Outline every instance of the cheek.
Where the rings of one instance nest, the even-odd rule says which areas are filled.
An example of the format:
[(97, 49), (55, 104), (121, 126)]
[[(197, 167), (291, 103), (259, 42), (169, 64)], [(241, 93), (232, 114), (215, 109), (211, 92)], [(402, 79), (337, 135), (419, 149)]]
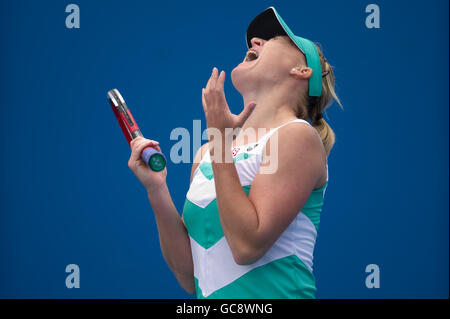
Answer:
[(286, 45), (278, 45), (270, 48), (270, 50), (267, 50), (267, 64), (274, 68), (283, 72), (289, 71), (300, 62), (298, 54), (301, 54), (298, 50)]
[(279, 80), (285, 75), (289, 73), (289, 71), (293, 66), (284, 58), (277, 54), (273, 54), (275, 55), (266, 56), (264, 60), (261, 64), (261, 69), (259, 69), (263, 72), (265, 79), (274, 79)]
[(276, 52), (267, 52), (263, 57), (262, 61), (259, 61), (265, 66), (263, 67), (267, 70), (276, 71), (276, 72), (285, 70), (288, 63), (286, 55), (278, 51), (274, 51)]

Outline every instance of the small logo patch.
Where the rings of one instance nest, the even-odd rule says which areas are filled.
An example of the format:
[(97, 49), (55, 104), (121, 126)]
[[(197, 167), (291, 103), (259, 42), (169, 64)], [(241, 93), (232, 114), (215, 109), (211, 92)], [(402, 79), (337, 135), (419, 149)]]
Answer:
[(256, 145), (250, 146), (247, 148), (247, 152), (252, 150), (256, 148), (258, 145), (258, 143), (254, 144)]

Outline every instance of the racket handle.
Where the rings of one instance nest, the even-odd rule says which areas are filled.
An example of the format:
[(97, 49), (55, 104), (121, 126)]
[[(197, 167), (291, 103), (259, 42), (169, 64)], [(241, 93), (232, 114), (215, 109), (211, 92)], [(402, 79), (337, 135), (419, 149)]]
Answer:
[(163, 153), (162, 153), (151, 147), (147, 147), (142, 151), (141, 156), (141, 157), (144, 161), (153, 171), (158, 172), (164, 169), (166, 165), (166, 159)]

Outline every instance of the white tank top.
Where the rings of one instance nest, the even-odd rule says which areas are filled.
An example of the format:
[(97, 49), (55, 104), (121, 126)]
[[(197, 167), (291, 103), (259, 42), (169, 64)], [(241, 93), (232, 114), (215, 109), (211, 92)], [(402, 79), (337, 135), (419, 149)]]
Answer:
[[(313, 259), (313, 254), (324, 196), (328, 181), (321, 188), (313, 190), (307, 202), (295, 218), (270, 249), (261, 258), (251, 265), (239, 265), (235, 263), (229, 246), (222, 230), (217, 206), (214, 179), (209, 151), (205, 153), (197, 168), (194, 172), (192, 182), (188, 191), (183, 211), (183, 216), (190, 238), (191, 248), (194, 265), (194, 275), (197, 297), (202, 298), (314, 298), (315, 289), (315, 280), (312, 273)], [(265, 145), (274, 132), (286, 125), (294, 122), (309, 123), (300, 119), (296, 119), (271, 130), (260, 138), (257, 142), (236, 146), (232, 148), (233, 157), (240, 182), (245, 193), (249, 194), (254, 177), (262, 170), (263, 153)]]

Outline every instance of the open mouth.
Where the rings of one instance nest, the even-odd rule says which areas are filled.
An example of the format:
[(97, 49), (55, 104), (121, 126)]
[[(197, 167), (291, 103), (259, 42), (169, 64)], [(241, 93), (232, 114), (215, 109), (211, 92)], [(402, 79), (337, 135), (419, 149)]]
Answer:
[(246, 62), (250, 62), (256, 60), (258, 57), (259, 56), (257, 52), (252, 50), (249, 50), (247, 53), (244, 61)]

